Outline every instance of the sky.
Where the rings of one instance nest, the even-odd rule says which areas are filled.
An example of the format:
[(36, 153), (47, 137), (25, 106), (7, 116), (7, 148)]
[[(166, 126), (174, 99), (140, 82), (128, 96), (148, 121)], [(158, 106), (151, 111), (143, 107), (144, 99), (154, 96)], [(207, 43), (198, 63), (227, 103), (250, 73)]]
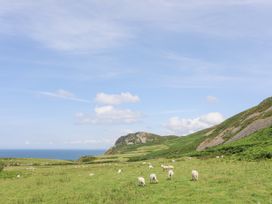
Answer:
[(105, 149), (113, 145), (118, 137), (132, 132), (145, 131), (163, 135), (175, 134), (181, 136), (215, 125), (236, 114), (257, 104), (271, 95), (272, 81), (272, 22), (272, 0), (160, 0), (64, 0), (0, 0), (0, 149)]

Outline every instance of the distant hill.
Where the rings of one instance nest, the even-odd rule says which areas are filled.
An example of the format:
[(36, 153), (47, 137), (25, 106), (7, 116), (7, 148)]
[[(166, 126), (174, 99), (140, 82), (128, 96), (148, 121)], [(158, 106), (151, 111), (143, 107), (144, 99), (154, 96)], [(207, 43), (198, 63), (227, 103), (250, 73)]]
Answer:
[(105, 154), (109, 154), (124, 153), (137, 149), (139, 147), (149, 145), (161, 144), (169, 140), (179, 138), (176, 136), (162, 136), (151, 133), (145, 132), (138, 132), (134, 133), (131, 133), (124, 136), (119, 137), (115, 143), (115, 145), (108, 150)]
[[(164, 148), (153, 148), (152, 150), (130, 159), (133, 160), (137, 160), (161, 157), (178, 157), (183, 155), (198, 156), (202, 156), (215, 155), (219, 153), (232, 155), (237, 154), (242, 155), (242, 152), (247, 152), (250, 148), (249, 154), (258, 154), (257, 159), (262, 154), (266, 159), (272, 157), (272, 96), (263, 101), (258, 105), (240, 113), (226, 120), (220, 124), (210, 128), (194, 133), (190, 135), (181, 137), (173, 136), (169, 137), (140, 132), (120, 137), (116, 142), (114, 147), (107, 151), (108, 154), (125, 153), (136, 151), (145, 146), (153, 146), (163, 145)], [(266, 150), (261, 153), (260, 149)]]

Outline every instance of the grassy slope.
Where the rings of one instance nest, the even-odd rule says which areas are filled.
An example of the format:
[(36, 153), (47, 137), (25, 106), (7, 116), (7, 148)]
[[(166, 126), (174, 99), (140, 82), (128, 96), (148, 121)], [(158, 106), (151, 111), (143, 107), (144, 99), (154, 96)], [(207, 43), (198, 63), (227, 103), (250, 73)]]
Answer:
[(156, 158), (160, 157), (171, 158), (183, 156), (190, 156), (211, 157), (222, 154), (235, 157), (239, 159), (245, 159), (249, 160), (260, 159), (272, 159), (272, 126), (259, 131), (247, 137), (241, 139), (237, 141), (227, 144), (220, 145), (200, 152), (195, 151), (196, 147), (199, 143), (205, 139), (204, 135), (207, 130), (200, 132), (194, 134), (189, 136), (180, 138), (175, 141), (173, 140), (168, 149), (155, 151), (144, 155), (137, 156), (130, 158), (130, 161), (142, 160)]
[(153, 138), (154, 140), (155, 141), (144, 143), (146, 144), (138, 144), (130, 145), (124, 144), (118, 145), (112, 148), (105, 153), (109, 155), (112, 154), (123, 154), (128, 153), (133, 151), (137, 151), (138, 149), (143, 147), (150, 146), (164, 145), (168, 143), (169, 141), (177, 138), (177, 136), (160, 136), (153, 134), (149, 133), (149, 136)]
[[(47, 166), (36, 166), (34, 170), (28, 170), (24, 167), (7, 167), (0, 175), (0, 195), (1, 203), (7, 204), (12, 203), (30, 204), (35, 203), (92, 203), (102, 204), (156, 203), (244, 203), (272, 203), (272, 170), (272, 161), (251, 162), (241, 161), (235, 161), (224, 159), (209, 159), (205, 160), (180, 158), (174, 163), (175, 169), (175, 174), (172, 181), (166, 180), (166, 173), (159, 167), (161, 163), (169, 163), (170, 161), (166, 159), (159, 159), (149, 161), (154, 165), (154, 169), (150, 170), (140, 162), (126, 163), (81, 165)], [(197, 182), (190, 181), (190, 173), (192, 169), (198, 169), (201, 179)], [(159, 184), (148, 184), (148, 175), (152, 172), (157, 174), (159, 180)], [(147, 184), (145, 187), (137, 187), (137, 176), (145, 176)], [(116, 174), (119, 168), (124, 169), (121, 175)], [(21, 178), (16, 178), (17, 173), (21, 175)], [(94, 173), (94, 176), (89, 176), (90, 173)]]
[[(258, 105), (240, 113), (228, 119), (222, 123), (214, 127), (189, 135), (185, 137), (175, 138), (171, 138), (167, 140), (157, 141), (156, 143), (152, 143), (146, 144), (149, 146), (161, 144), (168, 148), (158, 149), (153, 149), (156, 151), (149, 152), (129, 158), (130, 161), (133, 161), (149, 159), (161, 157), (169, 158), (182, 156), (187, 155), (195, 155), (193, 156), (208, 155), (217, 154), (220, 153), (227, 154), (227, 152), (222, 151), (221, 146), (223, 145), (213, 148), (211, 148), (203, 153), (195, 153), (197, 146), (207, 138), (213, 138), (225, 130), (224, 139), (226, 140), (235, 135), (227, 128), (235, 128), (240, 127), (242, 131), (242, 129), (254, 121), (258, 119), (266, 118), (272, 116), (272, 110), (268, 111), (264, 111), (272, 107), (272, 97), (265, 100)], [(243, 152), (246, 159), (251, 159), (270, 158), (270, 154), (272, 154), (271, 148), (267, 147), (266, 152), (262, 152), (263, 144), (256, 141), (265, 139), (270, 145), (271, 137), (265, 137), (270, 131), (261, 131), (254, 135), (255, 141), (254, 143), (252, 140), (247, 141), (244, 137), (241, 142), (236, 141), (227, 146), (230, 150), (235, 143), (242, 148), (243, 148)], [(136, 152), (139, 147), (147, 146), (144, 144), (142, 145), (130, 145), (126, 147), (121, 147), (126, 150), (119, 153)], [(246, 141), (253, 144), (242, 145), (242, 143)], [(239, 154), (241, 159), (243, 154)], [(237, 152), (233, 151), (237, 156)], [(250, 156), (253, 152), (254, 156)], [(248, 148), (251, 150), (246, 151)], [(215, 151), (219, 151), (218, 153)]]
[(249, 136), (234, 142), (228, 144), (220, 145), (216, 147), (212, 148), (210, 148), (205, 151), (194, 153), (195, 156), (212, 156), (220, 154), (235, 156), (241, 159), (255, 160), (258, 159), (271, 159), (272, 157), (272, 127), (268, 128), (266, 128), (255, 133)]

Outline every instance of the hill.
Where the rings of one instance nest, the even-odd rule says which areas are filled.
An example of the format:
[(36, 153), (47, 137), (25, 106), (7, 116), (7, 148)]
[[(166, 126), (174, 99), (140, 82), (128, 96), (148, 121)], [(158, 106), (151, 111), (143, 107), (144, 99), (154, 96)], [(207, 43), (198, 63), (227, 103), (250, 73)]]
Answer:
[(114, 146), (109, 149), (105, 154), (120, 154), (129, 152), (135, 150), (140, 147), (145, 146), (152, 145), (163, 144), (170, 140), (178, 138), (177, 136), (162, 136), (151, 133), (143, 132), (138, 132), (134, 133), (131, 133), (121, 137), (117, 139)]
[[(160, 157), (177, 157), (186, 155), (195, 156), (210, 156), (218, 154), (238, 155), (249, 154), (253, 155), (245, 157), (254, 159), (263, 158), (269, 158), (272, 153), (272, 136), (271, 132), (272, 126), (272, 96), (263, 101), (258, 105), (240, 113), (226, 120), (222, 123), (216, 126), (192, 134), (187, 136), (179, 137), (171, 136), (173, 137), (162, 137), (155, 134), (154, 138), (145, 143), (129, 143), (119, 142), (132, 137), (138, 134), (137, 133), (124, 136), (118, 139), (114, 147), (107, 152), (109, 154), (135, 152), (140, 147), (142, 148), (148, 145), (149, 147), (154, 146), (163, 145), (164, 148), (153, 148), (153, 150), (141, 154), (141, 155), (129, 158), (131, 161), (155, 158)], [(257, 150), (261, 150), (266, 149), (262, 152)], [(149, 136), (154, 134), (148, 133)], [(258, 155), (252, 154), (254, 152)]]

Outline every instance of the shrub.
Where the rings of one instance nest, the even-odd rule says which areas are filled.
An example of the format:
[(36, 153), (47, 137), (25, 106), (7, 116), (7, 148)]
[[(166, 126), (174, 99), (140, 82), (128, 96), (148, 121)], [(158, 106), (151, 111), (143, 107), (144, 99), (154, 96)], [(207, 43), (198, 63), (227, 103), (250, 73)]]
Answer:
[(2, 162), (0, 162), (0, 173), (4, 168), (4, 163)]
[(93, 156), (84, 156), (80, 157), (81, 158), (77, 161), (84, 163), (91, 162), (95, 160), (97, 158)]

